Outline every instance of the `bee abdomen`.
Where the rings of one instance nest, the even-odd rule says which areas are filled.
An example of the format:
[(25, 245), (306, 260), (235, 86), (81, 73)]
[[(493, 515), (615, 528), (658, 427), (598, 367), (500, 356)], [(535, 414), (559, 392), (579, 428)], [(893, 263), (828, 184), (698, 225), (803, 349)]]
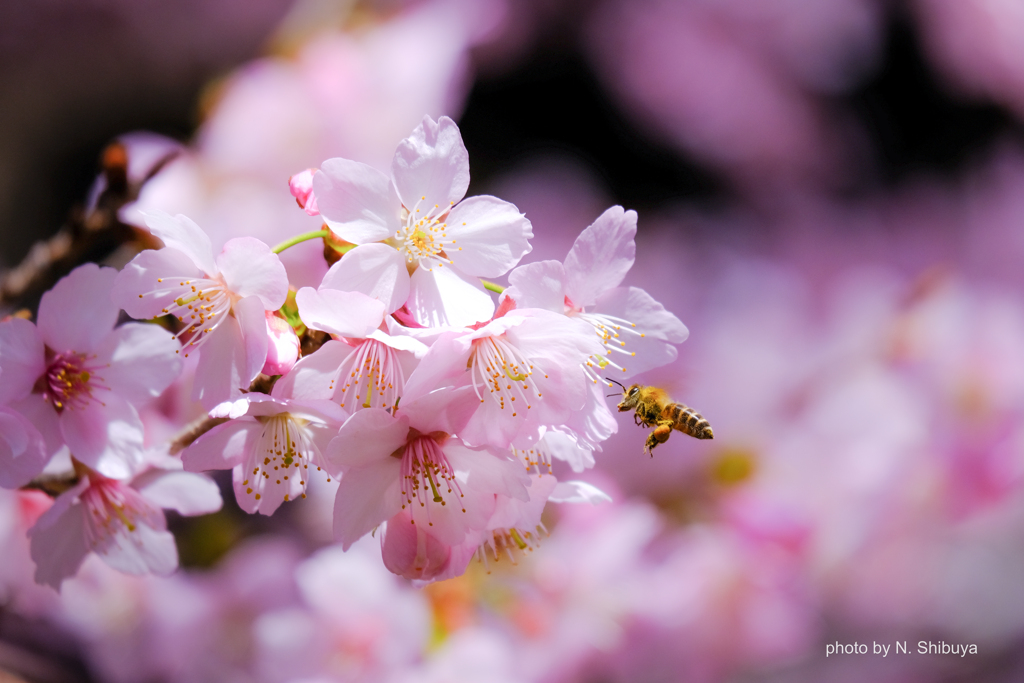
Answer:
[(667, 406), (663, 414), (672, 421), (673, 428), (677, 430), (699, 439), (713, 439), (713, 431), (707, 419), (693, 409), (683, 404), (674, 403)]

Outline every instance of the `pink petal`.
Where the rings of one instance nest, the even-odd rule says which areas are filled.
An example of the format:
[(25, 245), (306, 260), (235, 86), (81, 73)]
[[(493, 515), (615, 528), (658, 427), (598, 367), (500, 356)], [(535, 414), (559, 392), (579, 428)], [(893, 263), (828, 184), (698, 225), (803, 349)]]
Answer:
[(581, 481), (559, 482), (549, 497), (550, 502), (561, 503), (579, 503), (586, 502), (595, 505), (601, 503), (612, 502), (612, 498), (604, 492), (592, 485)]
[(107, 477), (122, 479), (128, 477), (140, 461), (143, 447), (143, 424), (135, 409), (117, 394), (103, 392), (102, 403), (94, 399), (81, 407), (67, 408), (59, 415), (61, 432), (73, 456), (78, 460)]
[(251, 382), (251, 376), (246, 361), (246, 349), (239, 320), (233, 317), (229, 317), (208, 334), (202, 346), (193, 384), (192, 399), (199, 401), (205, 409), (210, 410), (220, 403), (236, 398), (241, 395), (243, 389), (247, 390)]
[(222, 503), (219, 487), (208, 477), (190, 472), (158, 470), (154, 469), (146, 472), (133, 480), (131, 485), (135, 488), (151, 503), (160, 508), (172, 509), (185, 516), (192, 516), (212, 513), (221, 509)]
[(530, 478), (519, 461), (512, 457), (508, 451), (500, 451), (488, 449), (472, 449), (453, 439), (444, 444), (444, 451), (451, 466), (458, 471), (467, 473), (466, 484), (475, 491), (503, 495), (523, 501), (530, 500), (529, 486)]
[(409, 420), (409, 424), (422, 433), (442, 432), (448, 434), (459, 433), (481, 404), (472, 387), (464, 386), (456, 389), (446, 388), (439, 389), (417, 399), (401, 402), (397, 414), (406, 416)]
[(230, 469), (243, 462), (246, 456), (255, 446), (262, 432), (262, 426), (254, 418), (240, 418), (217, 426), (201, 436), (182, 453), (182, 462), (185, 469), (190, 472), (200, 472), (210, 470)]
[(59, 590), (63, 580), (76, 574), (90, 549), (86, 546), (84, 512), (82, 505), (71, 505), (78, 492), (69, 496), (70, 490), (58, 498), (48, 512), (56, 510), (59, 514), (54, 515), (44, 523), (45, 514), (29, 532), (31, 556), (36, 565), (34, 578), (36, 583), (49, 585)]
[(227, 286), (230, 291), (240, 297), (258, 296), (266, 310), (277, 310), (284, 304), (288, 291), (288, 279), (286, 271), (278, 255), (272, 252), (269, 246), (257, 239), (250, 237), (242, 237), (229, 240), (217, 258), (217, 264)]
[(393, 417), (383, 409), (371, 408), (357, 411), (344, 424), (335, 438), (330, 442), (326, 455), (332, 467), (344, 470), (363, 467), (388, 459), (398, 462), (397, 458), (390, 457), (393, 452), (405, 446), (409, 429), (408, 419)]
[[(134, 575), (142, 575), (150, 573), (160, 576), (171, 575), (178, 568), (178, 556), (173, 535), (164, 528), (153, 528), (145, 523), (137, 522), (132, 531), (122, 525), (94, 549), (107, 565), (121, 572)], [(163, 514), (159, 518), (163, 522)]]
[(330, 268), (324, 277), (319, 290), (330, 289), (343, 291), (360, 292), (383, 302), (387, 313), (392, 313), (404, 304), (409, 295), (409, 276), (405, 260), (397, 250), (385, 244), (367, 244), (354, 248)]
[(412, 516), (405, 510), (389, 519), (381, 535), (381, 547), (383, 563), (388, 570), (395, 574), (411, 580), (429, 580), (437, 576), (447, 569), (451, 554), (451, 547), (441, 542), (434, 536), (413, 522)]
[(248, 389), (249, 384), (258, 376), (267, 358), (269, 342), (267, 333), (264, 303), (259, 296), (253, 295), (243, 299), (233, 306), (233, 312), (238, 322), (244, 344), (246, 376), (244, 389)]
[(508, 279), (510, 286), (504, 293), (514, 299), (518, 308), (539, 308), (558, 313), (565, 313), (566, 276), (562, 264), (556, 261), (548, 260), (528, 264), (515, 268), (509, 275)]
[(167, 330), (152, 324), (128, 323), (113, 330), (100, 344), (96, 351), (98, 362), (109, 365), (98, 373), (111, 390), (135, 405), (141, 406), (160, 395), (181, 373), (180, 343)]
[(567, 295), (575, 307), (590, 306), (601, 293), (619, 285), (634, 262), (637, 215), (635, 211), (624, 211), (621, 206), (613, 206), (608, 209), (578, 237), (564, 262), (567, 279)]
[(46, 370), (44, 343), (36, 326), (27, 320), (13, 318), (0, 324), (0, 404), (5, 404), (22, 399), (30, 394), (37, 380)]
[(40, 474), (49, 460), (45, 442), (36, 427), (23, 416), (12, 410), (0, 405), (0, 488), (13, 489), (24, 485)]
[(355, 349), (347, 344), (334, 340), (330, 340), (312, 354), (299, 359), (288, 374), (279, 379), (273, 389), (273, 396), (285, 399), (331, 399), (334, 394), (341, 363)]
[(417, 323), (429, 327), (450, 326), (463, 327), (490, 319), (494, 312), (494, 301), (477, 279), (466, 276), (453, 267), (445, 266), (436, 266), (431, 270), (421, 267), (412, 274), (410, 293), (407, 305)]
[(626, 340), (626, 350), (636, 355), (623, 359), (614, 359), (627, 371), (618, 373), (624, 378), (673, 362), (677, 356), (677, 350), (672, 344), (680, 343), (688, 337), (688, 330), (680, 320), (651, 297), (644, 290), (632, 287), (618, 287), (601, 295), (592, 310), (596, 313), (606, 314), (627, 320), (636, 325), (635, 330), (642, 333), (643, 337), (631, 335)]
[(521, 258), (531, 250), (529, 240), (533, 237), (531, 223), (514, 205), (487, 195), (470, 197), (459, 203), (452, 209), (446, 221), (448, 236), (456, 242), (446, 253), (455, 265), (463, 272), (482, 277), (500, 277), (518, 263)]
[[(376, 526), (395, 515), (401, 508), (399, 486), (401, 459), (384, 456), (384, 458), (345, 472), (341, 479), (334, 507), (334, 534), (346, 551), (356, 541)], [(365, 410), (358, 412), (356, 416), (372, 411)]]
[(296, 200), (299, 206), (304, 209), (307, 214), (311, 216), (319, 215), (318, 207), (315, 194), (313, 188), (312, 180), (317, 169), (310, 168), (294, 175), (289, 178), (289, 188), (292, 195)]
[(206, 275), (215, 275), (219, 272), (215, 264), (211, 242), (207, 234), (191, 219), (181, 214), (172, 216), (158, 209), (142, 213), (151, 233), (162, 241), (165, 246), (179, 251), (184, 254)]
[(112, 268), (101, 268), (91, 263), (80, 266), (63, 278), (49, 291), (44, 294), (39, 305), (38, 320), (39, 333), (47, 346), (58, 353), (69, 351), (92, 352), (116, 324), (120, 309), (111, 298), (111, 291), (118, 272)]
[(414, 371), (407, 379), (403, 400), (407, 405), (441, 387), (451, 386), (460, 382), (465, 375), (471, 347), (467, 335), (456, 332), (446, 332), (437, 337)]
[(272, 477), (264, 481), (262, 489), (253, 496), (253, 488), (249, 482), (249, 474), (242, 469), (246, 465), (239, 465), (234, 468), (232, 474), (233, 487), (238, 505), (249, 514), (259, 513), (270, 517), (286, 500), (293, 500), (299, 498), (303, 492), (303, 487), (298, 477), (293, 476), (287, 479), (277, 479)]
[(441, 212), (460, 201), (465, 195), (470, 182), (468, 154), (457, 126), (450, 118), (442, 116), (436, 123), (426, 115), (422, 122), (411, 135), (399, 144), (393, 160), (391, 172), (394, 185), (403, 204), (411, 211), (418, 207), (426, 215), (437, 206)]
[(362, 244), (380, 241), (392, 236), (400, 225), (400, 204), (386, 175), (368, 165), (342, 158), (334, 158), (324, 162), (320, 171), (313, 176), (313, 187), (321, 216), (333, 232), (342, 239), (355, 244)]
[(314, 290), (307, 287), (299, 290), (296, 295), (296, 301), (302, 321), (309, 327), (350, 338), (364, 338), (379, 327), (385, 315), (385, 307), (382, 302), (360, 292), (340, 291), (333, 289)]
[(178, 291), (159, 281), (164, 278), (181, 281), (185, 279), (204, 277), (206, 275), (192, 261), (187, 255), (176, 249), (166, 248), (159, 250), (147, 250), (140, 253), (120, 272), (115, 280), (111, 295), (112, 300), (132, 317), (138, 319), (151, 319), (164, 315), (163, 311), (171, 306)]

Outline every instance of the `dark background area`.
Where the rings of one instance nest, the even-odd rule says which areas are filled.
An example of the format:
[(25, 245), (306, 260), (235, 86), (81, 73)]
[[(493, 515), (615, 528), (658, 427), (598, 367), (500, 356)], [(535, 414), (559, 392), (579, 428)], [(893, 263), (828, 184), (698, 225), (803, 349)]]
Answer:
[[(0, 10), (0, 254), (0, 266), (16, 265), (34, 241), (54, 233), (76, 203), (82, 202), (94, 178), (101, 149), (116, 135), (131, 130), (151, 130), (187, 141), (200, 121), (199, 104), (205, 85), (238, 64), (261, 54), (291, 0), (257, 0), (238, 13), (227, 3), (211, 5), (193, 0), (183, 3), (156, 3), (143, 14), (126, 4), (5, 4)], [(669, 147), (633, 123), (605, 91), (580, 50), (574, 28), (584, 22), (554, 17), (507, 69), (484, 68), (473, 87), (459, 123), (473, 162), (473, 185), (483, 188), (511, 164), (550, 152), (577, 158), (594, 170), (603, 181), (613, 201), (645, 211), (678, 200), (702, 203), (743, 202), (719, 173)], [(1024, 138), (1019, 122), (996, 105), (967, 101), (951, 93), (923, 56), (916, 30), (901, 11), (889, 12), (883, 59), (851, 92), (831, 98), (829, 105), (853, 117), (861, 129), (871, 163), (844, 192), (856, 195), (888, 189), (920, 174), (954, 174), (998, 140)]]

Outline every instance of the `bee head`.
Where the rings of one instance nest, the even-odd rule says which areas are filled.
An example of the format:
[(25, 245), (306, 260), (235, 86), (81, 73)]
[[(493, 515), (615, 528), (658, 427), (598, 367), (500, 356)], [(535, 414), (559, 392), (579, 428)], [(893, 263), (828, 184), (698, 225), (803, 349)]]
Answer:
[(622, 401), (617, 406), (618, 411), (623, 412), (635, 409), (639, 402), (640, 386), (639, 384), (633, 384), (630, 388), (624, 389)]

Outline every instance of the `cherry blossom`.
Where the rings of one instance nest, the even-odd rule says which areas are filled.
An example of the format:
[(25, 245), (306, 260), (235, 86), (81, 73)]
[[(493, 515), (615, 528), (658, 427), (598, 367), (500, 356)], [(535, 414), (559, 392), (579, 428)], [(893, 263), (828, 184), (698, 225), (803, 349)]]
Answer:
[(296, 295), (300, 316), (307, 327), (328, 332), (338, 337), (327, 342), (314, 353), (301, 359), (290, 373), (278, 383), (296, 398), (330, 399), (348, 411), (371, 407), (386, 408), (393, 407), (404, 392), (406, 378), (416, 365), (416, 359), (426, 353), (427, 347), (415, 338), (401, 334), (388, 334), (382, 327), (398, 332), (398, 325), (390, 318), (385, 319), (385, 307), (381, 302), (357, 291), (341, 291), (333, 288), (332, 267), (319, 290), (304, 287)]
[(425, 385), (469, 385), (480, 405), (459, 435), (470, 445), (489, 445), (499, 448), (508, 448), (516, 437), (525, 431), (563, 423), (584, 406), (588, 390), (584, 375), (579, 367), (590, 355), (600, 353), (601, 345), (589, 326), (578, 321), (540, 309), (517, 309), (491, 321), (478, 329), (445, 333), (439, 336), (421, 362), (420, 381)]
[[(120, 311), (110, 298), (117, 271), (88, 264), (76, 268), (41, 298), (37, 325), (17, 318), (0, 323), (0, 368), (4, 375), (0, 388), (0, 403), (19, 413), (50, 439), (50, 454), (61, 440), (77, 460), (109, 477), (125, 477), (141, 455), (144, 430), (137, 409), (157, 397), (180, 373), (179, 346), (170, 333), (156, 325), (131, 323), (115, 327)], [(40, 463), (34, 433), (21, 418), (8, 415), (1, 427), (12, 450), (22, 449), (27, 464), (15, 463), (22, 479), (29, 469), (27, 462)]]
[[(491, 449), (466, 447), (454, 434), (463, 428), (479, 402), (470, 387), (443, 389), (417, 397), (408, 391), (395, 415), (374, 408), (357, 411), (344, 425), (328, 447), (327, 458), (342, 471), (334, 512), (335, 535), (345, 548), (383, 522), (405, 513), (405, 523), (417, 526), (444, 547), (461, 543), (471, 529), (482, 529), (494, 508), (496, 493), (527, 500), (528, 478), (510, 454)], [(430, 554), (437, 558), (440, 550)]]
[(686, 340), (689, 331), (676, 317), (640, 288), (618, 286), (634, 263), (637, 214), (615, 206), (608, 209), (580, 234), (563, 263), (544, 261), (517, 267), (509, 276), (510, 287), (502, 295), (514, 300), (517, 306), (542, 308), (574, 317), (591, 324), (604, 346), (602, 352), (591, 357), (586, 364), (588, 372), (596, 383), (606, 371), (623, 378), (675, 361), (675, 345)]
[(75, 467), (80, 479), (76, 485), (56, 498), (52, 507), (44, 513), (30, 531), (32, 559), (36, 562), (36, 581), (59, 589), (63, 580), (75, 574), (88, 553), (94, 552), (113, 568), (125, 573), (168, 575), (177, 568), (178, 558), (173, 536), (166, 529), (166, 521), (160, 508), (171, 508), (184, 515), (206, 514), (220, 509), (222, 502), (217, 486), (204, 476), (173, 470), (147, 469), (127, 483), (107, 477), (80, 465)]
[(199, 226), (183, 215), (175, 216), (154, 212), (145, 216), (151, 232), (165, 243), (165, 249), (144, 251), (133, 259), (117, 277), (112, 298), (132, 317), (144, 319), (172, 315), (182, 327), (177, 336), (185, 342), (182, 353), (187, 358), (192, 351), (200, 354), (192, 397), (208, 409), (224, 401), (237, 398), (259, 373), (267, 359), (269, 344), (264, 312), (279, 309), (286, 300), (288, 285), (285, 270), (278, 257), (263, 242), (247, 236), (230, 240), (215, 260), (208, 236)]
[[(405, 304), (416, 321), (423, 325), (467, 325), (490, 318), (494, 304), (476, 277), (498, 277), (509, 271), (530, 248), (531, 229), (529, 221), (511, 204), (490, 196), (464, 198), (469, 184), (468, 154), (456, 124), (450, 118), (425, 119), (398, 147), (389, 176), (365, 164), (340, 158), (326, 160), (313, 178), (313, 188), (322, 217), (335, 235), (358, 246), (340, 260), (339, 274), (377, 289), (388, 288), (388, 313)], [(384, 243), (392, 249), (382, 250), (373, 243)]]
[(222, 404), (210, 412), (213, 418), (229, 418), (199, 438), (182, 453), (182, 460), (187, 471), (232, 469), (235, 494), (240, 507), (250, 513), (273, 514), (282, 502), (306, 497), (308, 482), (314, 472), (321, 471), (326, 478), (332, 471), (323, 458), (322, 449), (334, 435), (347, 414), (329, 401), (304, 401), (285, 398), (275, 385), (275, 397), (253, 392), (235, 401)]

